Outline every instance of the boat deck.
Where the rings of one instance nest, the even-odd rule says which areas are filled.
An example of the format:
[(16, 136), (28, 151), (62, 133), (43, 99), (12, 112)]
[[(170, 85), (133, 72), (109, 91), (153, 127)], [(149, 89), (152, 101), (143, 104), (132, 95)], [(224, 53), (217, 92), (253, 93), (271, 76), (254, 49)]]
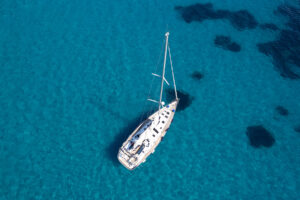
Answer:
[(138, 126), (123, 144), (120, 149), (118, 154), (118, 158), (121, 163), (128, 169), (132, 170), (138, 166), (143, 162), (145, 162), (147, 157), (152, 153), (154, 153), (155, 148), (160, 142), (165, 135), (172, 121), (178, 104), (178, 100), (176, 100), (165, 106), (158, 111), (154, 113), (147, 119)]

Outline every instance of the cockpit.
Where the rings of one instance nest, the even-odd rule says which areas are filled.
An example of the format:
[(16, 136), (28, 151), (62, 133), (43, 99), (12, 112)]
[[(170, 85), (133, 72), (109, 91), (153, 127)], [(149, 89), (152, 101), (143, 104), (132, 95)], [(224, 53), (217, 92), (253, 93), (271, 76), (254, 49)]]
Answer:
[[(139, 139), (142, 134), (151, 126), (152, 122), (152, 120), (151, 119), (147, 119), (140, 127), (132, 137), (129, 141), (126, 147), (127, 150), (130, 150), (135, 149), (135, 145)], [(138, 144), (137, 146), (139, 146)]]

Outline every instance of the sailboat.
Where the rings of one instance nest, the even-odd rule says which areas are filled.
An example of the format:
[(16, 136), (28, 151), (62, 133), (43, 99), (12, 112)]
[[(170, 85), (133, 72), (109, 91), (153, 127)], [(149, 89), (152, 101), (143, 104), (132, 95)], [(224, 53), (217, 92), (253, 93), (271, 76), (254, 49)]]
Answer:
[[(145, 162), (148, 156), (152, 153), (154, 153), (155, 149), (162, 140), (169, 128), (173, 120), (177, 106), (179, 102), (179, 99), (177, 95), (175, 80), (172, 63), (170, 49), (168, 42), (169, 36), (169, 31), (165, 35), (165, 44), (164, 59), (163, 66), (162, 75), (153, 74), (153, 75), (161, 78), (160, 97), (158, 101), (151, 99), (147, 99), (153, 102), (158, 103), (158, 110), (151, 115), (144, 121), (132, 132), (128, 138), (122, 145), (119, 150), (118, 155), (118, 159), (122, 165), (126, 167), (127, 169), (132, 170), (139, 166), (141, 163)], [(165, 83), (169, 84), (165, 77), (165, 70), (166, 66), (167, 54), (169, 56), (172, 74), (175, 95), (175, 99), (166, 105), (162, 100), (164, 84)]]

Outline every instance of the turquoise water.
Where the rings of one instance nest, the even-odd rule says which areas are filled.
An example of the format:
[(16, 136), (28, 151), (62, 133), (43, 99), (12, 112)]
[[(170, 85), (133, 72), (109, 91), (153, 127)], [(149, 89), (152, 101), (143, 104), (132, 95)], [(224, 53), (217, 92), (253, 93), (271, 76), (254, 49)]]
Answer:
[[(258, 29), (237, 30), (226, 20), (206, 20), (202, 22), (186, 23), (174, 7), (209, 2), (200, 0), (152, 1), (91, 1), (65, 0), (13, 1), (5, 0), (0, 3), (0, 188), (0, 199), (215, 199), (299, 199), (299, 191), (300, 135), (294, 128), (300, 125), (300, 81), (281, 76), (271, 58), (258, 51), (257, 44), (272, 41), (278, 37), (279, 31)], [(129, 171), (119, 164), (116, 157), (119, 146), (140, 121), (142, 113), (151, 108), (151, 103), (145, 103), (152, 80), (151, 74), (155, 69), (166, 30), (170, 30), (170, 42), (177, 86), (179, 90), (188, 93), (194, 101), (184, 110), (176, 113), (173, 123), (164, 140), (146, 162), (133, 171)], [(214, 9), (223, 9), (234, 11), (245, 9), (254, 16), (258, 23), (274, 23), (281, 29), (288, 29), (286, 16), (275, 15), (273, 11), (281, 4), (300, 6), (297, 2), (277, 0), (225, 1), (212, 1)], [(255, 148), (250, 145), (246, 133), (247, 127), (261, 124), (271, 132), (276, 141), (272, 147)], [(216, 35), (228, 35), (241, 46), (241, 52), (231, 52), (215, 46), (213, 41)], [(284, 106), (289, 112), (288, 116), (282, 116), (274, 109), (279, 105)], [(200, 80), (195, 80), (190, 75), (195, 71), (199, 71), (205, 76)], [(158, 84), (154, 81), (151, 95), (157, 94)]]

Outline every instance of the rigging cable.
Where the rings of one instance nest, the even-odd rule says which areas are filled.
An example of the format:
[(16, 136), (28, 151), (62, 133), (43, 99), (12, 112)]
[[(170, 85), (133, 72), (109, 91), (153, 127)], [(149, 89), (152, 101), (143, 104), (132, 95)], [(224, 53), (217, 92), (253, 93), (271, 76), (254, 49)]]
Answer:
[[(153, 109), (154, 105), (152, 103), (152, 107), (151, 105), (150, 110), (146, 111), (145, 109), (147, 101), (145, 101), (143, 106), (143, 110), (144, 110), (141, 116), (140, 117), (139, 122), (140, 122), (146, 118), (144, 117), (148, 117), (150, 113), (154, 112), (153, 111)], [(154, 72), (156, 73), (157, 71), (157, 69), (162, 57), (163, 49), (165, 41), (166, 40), (163, 40), (161, 49), (158, 61), (157, 62), (156, 67)], [(153, 82), (155, 77), (153, 76), (151, 81), (150, 88), (148, 91), (147, 99), (151, 98), (150, 97), (150, 94), (153, 86)]]
[(176, 100), (178, 100), (177, 92), (176, 88), (175, 77), (174, 75), (172, 62), (170, 48), (168, 43), (168, 49), (170, 62), (172, 74), (173, 82), (174, 84), (174, 88)]

